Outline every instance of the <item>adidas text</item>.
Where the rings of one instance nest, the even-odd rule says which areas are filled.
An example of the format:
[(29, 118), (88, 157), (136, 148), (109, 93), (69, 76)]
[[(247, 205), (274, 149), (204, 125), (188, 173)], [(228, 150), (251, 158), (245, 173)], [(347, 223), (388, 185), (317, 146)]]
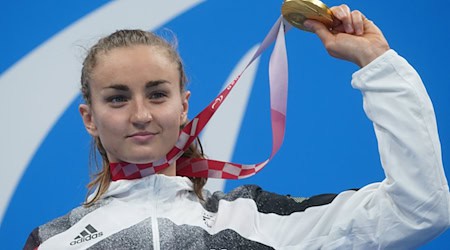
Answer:
[(79, 244), (83, 242), (89, 241), (98, 237), (104, 236), (103, 235), (102, 231), (97, 233), (91, 234), (86, 236), (82, 238), (80, 238), (71, 242), (70, 241), (70, 245), (74, 245)]

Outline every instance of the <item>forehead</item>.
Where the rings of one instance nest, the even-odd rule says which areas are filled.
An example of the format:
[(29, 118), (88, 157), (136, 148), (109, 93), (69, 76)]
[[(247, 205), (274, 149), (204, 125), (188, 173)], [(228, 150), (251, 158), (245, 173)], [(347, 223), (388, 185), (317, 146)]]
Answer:
[(92, 71), (92, 78), (93, 82), (113, 81), (138, 80), (147, 81), (156, 79), (161, 80), (166, 80), (170, 82), (179, 82), (179, 74), (177, 65), (164, 49), (160, 47), (145, 45), (132, 45), (134, 46), (115, 48), (98, 55), (96, 64)]
[(96, 67), (101, 66), (113, 67), (123, 63), (122, 67), (127, 64), (135, 66), (158, 66), (158, 64), (161, 68), (170, 67), (175, 67), (176, 65), (175, 61), (171, 59), (168, 53), (164, 48), (156, 46), (146, 45), (133, 45), (131, 46), (114, 48), (108, 51), (101, 53), (97, 56), (97, 60)]

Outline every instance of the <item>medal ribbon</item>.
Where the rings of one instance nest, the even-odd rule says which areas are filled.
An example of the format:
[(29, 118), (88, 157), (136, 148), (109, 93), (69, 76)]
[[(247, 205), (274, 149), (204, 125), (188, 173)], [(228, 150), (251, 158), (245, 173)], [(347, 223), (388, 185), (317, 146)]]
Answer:
[[(177, 165), (177, 175), (181, 176), (232, 179), (240, 179), (250, 177), (258, 172), (273, 158), (280, 148), (284, 138), (285, 128), (288, 81), (288, 73), (287, 56), (284, 33), (291, 27), (281, 16), (271, 29), (250, 61), (239, 75), (202, 111), (182, 129), (176, 144), (165, 157), (157, 161), (146, 164), (135, 164), (122, 162), (110, 164), (111, 175), (113, 181), (121, 179), (134, 179), (157, 173), (161, 170), (166, 168), (176, 161)], [(269, 63), (269, 75), (270, 93), (272, 136), (272, 152), (268, 159), (259, 163), (246, 165), (208, 159), (180, 157), (188, 149), (190, 144), (194, 141), (213, 115), (221, 105), (247, 68), (275, 41), (275, 45), (272, 52)]]

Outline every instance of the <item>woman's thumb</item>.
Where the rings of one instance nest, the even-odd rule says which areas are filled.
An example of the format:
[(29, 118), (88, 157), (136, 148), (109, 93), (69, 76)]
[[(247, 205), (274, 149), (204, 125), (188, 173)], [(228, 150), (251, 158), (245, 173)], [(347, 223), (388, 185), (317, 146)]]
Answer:
[(325, 44), (333, 35), (325, 25), (320, 22), (314, 20), (308, 19), (303, 24), (305, 27), (306, 28), (312, 32), (314, 32), (322, 41)]

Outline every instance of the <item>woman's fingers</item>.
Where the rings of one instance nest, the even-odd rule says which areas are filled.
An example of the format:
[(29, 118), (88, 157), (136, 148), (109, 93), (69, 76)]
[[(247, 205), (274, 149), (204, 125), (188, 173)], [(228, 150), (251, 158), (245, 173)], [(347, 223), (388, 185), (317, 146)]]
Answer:
[(335, 17), (342, 22), (341, 23), (341, 24), (344, 29), (346, 33), (353, 33), (354, 31), (352, 17), (350, 10), (350, 9), (347, 5), (343, 4), (339, 6), (331, 7), (330, 9)]
[(308, 28), (309, 30), (313, 32), (321, 39), (322, 43), (326, 46), (330, 41), (334, 40), (333, 34), (330, 31), (325, 25), (317, 21), (313, 20), (307, 20), (304, 22), (304, 26)]
[(339, 32), (343, 32), (351, 34), (362, 35), (364, 32), (364, 21), (365, 17), (360, 11), (356, 10), (351, 11), (347, 5), (343, 4), (343, 5), (332, 7), (330, 9), (337, 21), (335, 27), (333, 27), (333, 30)]
[(363, 35), (364, 33), (364, 21), (365, 17), (364, 16), (360, 11), (356, 10), (355, 10), (351, 12), (352, 19), (354, 30), (356, 35)]

